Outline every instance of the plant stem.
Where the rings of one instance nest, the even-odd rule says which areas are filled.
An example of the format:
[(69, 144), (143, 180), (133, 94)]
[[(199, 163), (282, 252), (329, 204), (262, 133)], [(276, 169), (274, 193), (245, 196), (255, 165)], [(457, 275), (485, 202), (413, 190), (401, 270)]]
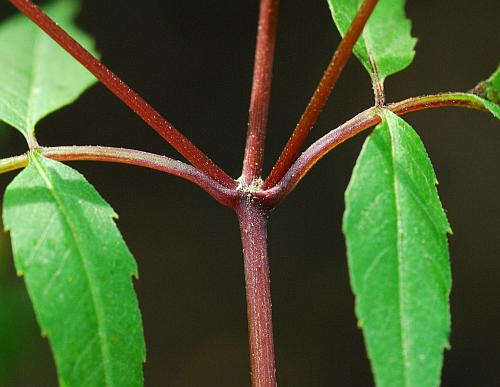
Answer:
[(277, 25), (279, 0), (261, 0), (260, 6), (256, 47), (254, 64), (254, 68), (247, 134), (247, 138), (241, 180), (241, 184), (248, 185), (261, 176), (264, 157), (264, 152), (268, 118), (273, 63)]
[(480, 97), (474, 94), (461, 92), (449, 92), (445, 93), (441, 93), (432, 95), (419, 96), (410, 98), (394, 103), (389, 104), (387, 108), (396, 114), (401, 115), (411, 112), (432, 108), (449, 107), (461, 107), (485, 111), (488, 111), (480, 101)]
[[(141, 151), (129, 149), (97, 146), (61, 146), (57, 147), (41, 147), (36, 149), (44, 156), (55, 160), (64, 161), (90, 160), (129, 164), (157, 170), (178, 176), (194, 183), (206, 191), (223, 205), (234, 208), (243, 194), (240, 190), (223, 186), (213, 179), (195, 168), (180, 161), (163, 156)], [(252, 194), (268, 208), (272, 208), (284, 199), (315, 164), (325, 155), (339, 144), (366, 129), (380, 122), (378, 115), (379, 108), (373, 107), (360, 113), (339, 127), (331, 131), (311, 145), (296, 161), (282, 179), (272, 188), (265, 190), (257, 190)], [(446, 93), (416, 97), (411, 98), (384, 106), (396, 114), (401, 115), (411, 112), (432, 108), (456, 106), (480, 110), (486, 110), (478, 96), (469, 93), (451, 92)], [(0, 159), (0, 174), (23, 168), (28, 164), (27, 154), (4, 159)]]
[[(220, 203), (226, 206), (234, 207), (235, 203), (239, 197), (237, 191), (223, 186), (210, 177), (191, 166), (180, 161), (163, 156), (130, 149), (95, 146), (61, 146), (57, 147), (45, 147), (37, 148), (36, 151), (40, 152), (45, 157), (60, 161), (80, 161), (84, 160), (99, 161), (134, 165), (157, 170), (171, 174), (192, 182), (202, 188)], [(22, 155), (0, 160), (0, 173), (4, 173), (25, 167), (28, 163), (28, 155)]]
[(269, 266), (267, 251), (267, 219), (268, 211), (264, 208), (249, 195), (243, 195), (240, 204), (236, 209), (239, 220), (243, 247), (245, 272), (248, 325), (252, 387), (276, 387), (276, 382), (273, 337)]
[(373, 57), (370, 55), (370, 61), (372, 69), (372, 76), (371, 74), (372, 82), (372, 86), (374, 94), (375, 106), (378, 107), (383, 107), (385, 104), (385, 94), (383, 82), (380, 78), (377, 65)]
[[(269, 267), (267, 251), (267, 211), (259, 204), (254, 202), (251, 195), (243, 192), (239, 204), (235, 209), (239, 219), (244, 258), (247, 310), (252, 387), (276, 387), (276, 382), (273, 336)], [(262, 171), (268, 116), (276, 31), (279, 0), (261, 0), (260, 6), (257, 39), (246, 145), (240, 182), (244, 186), (249, 186), (260, 178)]]
[[(330, 151), (338, 145), (362, 131), (371, 127), (382, 121), (378, 115), (380, 107), (371, 107), (357, 115), (337, 128), (332, 130), (308, 147), (293, 164), (284, 176), (276, 185), (269, 189), (258, 192), (255, 195), (269, 206), (274, 207), (284, 199), (315, 164)], [(446, 107), (454, 106), (486, 111), (478, 96), (473, 94), (457, 92), (446, 93), (415, 97), (381, 107), (388, 109), (398, 115), (403, 115), (407, 113), (431, 108)]]
[(351, 54), (352, 50), (362, 31), (378, 0), (365, 0), (360, 7), (351, 24), (347, 32), (341, 41), (332, 58), (306, 108), (272, 170), (263, 185), (264, 189), (269, 188), (276, 184), (284, 175), (288, 170), (296, 158), (326, 103)]
[(33, 21), (63, 48), (85, 67), (111, 91), (159, 134), (194, 166), (226, 187), (236, 187), (237, 183), (192, 143), (158, 112), (124, 82), (61, 28), (47, 15), (39, 8), (29, 0), (9, 0), (12, 4)]
[(0, 159), (0, 174), (5, 173), (19, 169), (24, 168), (28, 163), (28, 158), (26, 154), (22, 155), (7, 158), (3, 159)]

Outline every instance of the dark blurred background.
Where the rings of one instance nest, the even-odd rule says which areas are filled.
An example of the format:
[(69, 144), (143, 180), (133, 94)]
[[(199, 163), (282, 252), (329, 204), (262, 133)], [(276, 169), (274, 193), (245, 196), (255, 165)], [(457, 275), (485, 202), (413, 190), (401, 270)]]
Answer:
[[(141, 276), (135, 283), (143, 315), (148, 352), (145, 374), (146, 386), (200, 387), (249, 386), (249, 378), (243, 269), (238, 227), (234, 214), (188, 182), (158, 172), (121, 165), (76, 162), (71, 164), (85, 175), (120, 214), (119, 226), (138, 262)], [(96, 37), (104, 62), (125, 80), (235, 178), (239, 174), (244, 145), (259, 1), (85, 0), (78, 23)], [(341, 223), (344, 190), (366, 134), (361, 134), (333, 151), (312, 170), (286, 202), (272, 213), (269, 232), (276, 350), (279, 386), (368, 386), (374, 384), (353, 310), (353, 297), (349, 287)], [(452, 108), (414, 113), (405, 117), (423, 137), (440, 181), (439, 191), (454, 231), (450, 239), (453, 275), (451, 351), (446, 351), (442, 386), (500, 386), (500, 235), (500, 124), (486, 113)], [(449, 90), (467, 90), (494, 71), (500, 58), (500, 4), (497, 0), (419, 1), (407, 3), (407, 13), (413, 22), (413, 34), (419, 38), (416, 59), (409, 69), (386, 80), (387, 99), (393, 102), (410, 96)], [(325, 0), (281, 1), (266, 163), (267, 172), (295, 124), (339, 40)], [(0, 241), (0, 386), (56, 386), (54, 366), (46, 340), (41, 338), (21, 280), (15, 276), (7, 235), (3, 234)], [(84, 94), (77, 103), (44, 119), (37, 128), (41, 145), (94, 144), (129, 147), (178, 157), (164, 141), (99, 84)], [(356, 59), (350, 61), (313, 133), (312, 141), (373, 103), (369, 78)], [(1, 158), (26, 151), (23, 138), (11, 129), (4, 136)], [(0, 7), (1, 18), (14, 13), (11, 6), (3, 1)], [(2, 193), (15, 174), (0, 175)]]

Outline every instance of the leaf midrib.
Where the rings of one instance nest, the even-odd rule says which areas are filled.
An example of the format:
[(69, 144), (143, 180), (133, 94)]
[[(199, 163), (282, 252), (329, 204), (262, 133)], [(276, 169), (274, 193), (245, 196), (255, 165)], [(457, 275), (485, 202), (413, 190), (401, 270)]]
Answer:
[(401, 249), (401, 240), (400, 235), (401, 222), (400, 211), (401, 205), (400, 200), (400, 196), (396, 174), (396, 166), (395, 161), (396, 157), (394, 143), (393, 132), (387, 116), (384, 117), (389, 132), (391, 143), (391, 162), (393, 181), (394, 199), (395, 197), (394, 203), (396, 215), (396, 230), (395, 230), (397, 238), (396, 243), (396, 252), (398, 264), (398, 268), (397, 272), (398, 278), (398, 302), (399, 311), (401, 350), (404, 364), (403, 369), (403, 377), (405, 382), (405, 386), (410, 386), (408, 379), (407, 367), (409, 369), (409, 363), (407, 351), (408, 344), (405, 331), (406, 323), (406, 319), (403, 310), (403, 305), (402, 305), (404, 297), (402, 268), (403, 266), (402, 258), (400, 253)]
[(43, 36), (38, 32), (34, 30), (34, 40), (32, 54), (32, 60), (30, 76), (28, 87), (28, 103), (25, 123), (26, 127), (27, 135), (30, 139), (33, 135), (34, 131), (33, 106), (35, 102), (35, 93), (36, 85), (38, 84), (40, 75), (40, 68), (44, 61), (38, 60), (36, 59), (40, 54), (42, 48)]
[(40, 175), (45, 182), (60, 210), (63, 215), (63, 217), (69, 228), (81, 261), (89, 287), (91, 296), (93, 303), (92, 303), (96, 318), (98, 329), (99, 341), (100, 345), (99, 346), (103, 360), (100, 364), (102, 365), (107, 386), (112, 386), (111, 377), (111, 371), (108, 366), (109, 362), (105, 360), (110, 358), (109, 349), (106, 342), (103, 338), (104, 334), (102, 327), (102, 307), (92, 286), (91, 277), (89, 270), (87, 266), (84, 253), (80, 246), (80, 244), (75, 227), (67, 210), (62, 199), (55, 190), (49, 175), (42, 164), (38, 161), (37, 156), (29, 157), (33, 162)]

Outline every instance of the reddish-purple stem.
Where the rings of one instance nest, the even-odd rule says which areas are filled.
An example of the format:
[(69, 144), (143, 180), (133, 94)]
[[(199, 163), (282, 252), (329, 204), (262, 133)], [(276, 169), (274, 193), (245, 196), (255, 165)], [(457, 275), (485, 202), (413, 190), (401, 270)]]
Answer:
[[(372, 107), (360, 113), (337, 128), (330, 131), (307, 148), (288, 170), (284, 176), (276, 185), (269, 189), (261, 191), (255, 194), (258, 198), (268, 206), (273, 207), (280, 203), (295, 187), (313, 166), (323, 157), (338, 145), (359, 133), (382, 121), (379, 116), (380, 107)], [(383, 107), (398, 115), (403, 115), (407, 113), (431, 108), (446, 107), (461, 107), (486, 111), (484, 106), (478, 101), (476, 96), (465, 93), (444, 93), (440, 94), (409, 98), (400, 102), (390, 104)]]
[(61, 161), (68, 161), (73, 160), (78, 161), (91, 160), (125, 164), (138, 166), (156, 170), (180, 177), (197, 185), (204, 190), (220, 203), (226, 206), (233, 207), (239, 196), (235, 190), (225, 187), (212, 178), (192, 166), (177, 160), (163, 156), (137, 150), (130, 149), (96, 146), (69, 146), (63, 147), (40, 148), (43, 155), (50, 158)]
[[(257, 185), (251, 185), (260, 177), (262, 170), (269, 104), (272, 68), (277, 20), (278, 0), (261, 0), (257, 42), (246, 148), (240, 186), (145, 101), (91, 54), (82, 47), (29, 0), (8, 0), (37, 24), (90, 71), (119, 98), (151, 126), (181, 154), (192, 163), (193, 167), (176, 160), (133, 150), (103, 147), (59, 147), (38, 149), (44, 156), (63, 161), (72, 160), (92, 160), (125, 163), (159, 170), (179, 176), (200, 186), (222, 204), (234, 208), (238, 216), (243, 243), (252, 383), (253, 387), (276, 387), (269, 266), (267, 250), (267, 219), (269, 211), (287, 196), (315, 163), (336, 146), (358, 133), (380, 122), (380, 108), (389, 109), (399, 115), (422, 109), (445, 106), (461, 106), (479, 109), (485, 108), (470, 95), (462, 93), (450, 93), (434, 96), (417, 97), (384, 107), (383, 94), (380, 88), (378, 93), (377, 106), (366, 110), (313, 143), (300, 157), (295, 159), (326, 102), (351, 53), (353, 47), (378, 0), (365, 0), (335, 53), (321, 81), (290, 139), (262, 189)], [(25, 166), (29, 158), (24, 155), (0, 161), (0, 173)]]
[[(231, 189), (223, 186), (207, 175), (190, 165), (167, 157), (146, 152), (130, 149), (99, 146), (58, 146), (56, 147), (37, 147), (35, 151), (48, 158), (60, 161), (99, 161), (132, 165), (148, 168), (171, 174), (180, 177), (197, 185), (207, 192), (220, 203), (233, 208), (239, 199), (240, 195), (235, 189)], [(28, 157), (25, 153), (24, 155), (17, 156), (0, 160), (0, 174), (26, 167), (28, 163)]]
[(276, 378), (273, 336), (271, 299), (268, 258), (267, 253), (267, 211), (259, 204), (254, 202), (251, 192), (244, 191), (251, 185), (255, 186), (262, 173), (270, 96), (279, 0), (261, 0), (260, 5), (257, 38), (246, 144), (242, 172), (240, 179), (242, 187), (240, 203), (235, 209), (239, 218), (244, 257), (247, 309), (252, 387), (276, 387)]
[(249, 112), (249, 119), (247, 133), (247, 137), (241, 180), (241, 184), (248, 185), (261, 176), (264, 157), (264, 152), (268, 118), (269, 103), (271, 91), (271, 83), (277, 24), (278, 8), (279, 0), (261, 0), (258, 25), (257, 41), (255, 55), (251, 98)]
[(378, 0), (365, 0), (360, 7), (351, 24), (347, 32), (341, 41), (332, 58), (326, 70), (298, 123), (273, 168), (270, 174), (266, 179), (263, 185), (264, 189), (274, 186), (284, 175), (288, 170), (296, 158), (299, 153), (328, 99), (335, 85), (351, 55), (352, 50), (362, 31)]
[(267, 252), (267, 219), (268, 213), (266, 209), (249, 195), (244, 194), (236, 211), (239, 219), (243, 248), (245, 272), (247, 308), (250, 354), (252, 387), (276, 387), (273, 335), (269, 264)]
[(147, 123), (195, 167), (225, 186), (232, 188), (238, 184), (192, 143), (158, 112), (108, 68), (70, 36), (39, 8), (29, 0), (9, 0), (12, 4), (28, 17), (50, 36), (64, 49), (83, 65), (113, 93)]

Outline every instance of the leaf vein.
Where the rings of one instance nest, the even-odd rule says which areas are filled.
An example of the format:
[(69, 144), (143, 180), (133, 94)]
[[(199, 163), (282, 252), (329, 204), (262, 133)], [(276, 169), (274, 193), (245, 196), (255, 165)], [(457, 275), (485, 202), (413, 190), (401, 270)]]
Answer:
[(406, 331), (408, 324), (403, 308), (405, 298), (404, 293), (404, 275), (402, 272), (404, 264), (401, 254), (401, 233), (398, 231), (402, 228), (401, 221), (401, 202), (400, 193), (398, 187), (396, 172), (397, 155), (395, 154), (396, 150), (394, 144), (393, 129), (388, 121), (389, 121), (386, 116), (385, 120), (391, 139), (391, 156), (394, 198), (394, 203), (396, 218), (396, 255), (398, 262), (397, 268), (398, 284), (398, 307), (400, 326), (400, 331), (401, 349), (404, 365), (402, 371), (406, 386), (409, 386), (408, 374), (407, 370), (409, 369), (408, 348), (408, 344), (406, 335)]
[(103, 322), (102, 308), (92, 285), (91, 276), (82, 247), (80, 245), (80, 241), (74, 224), (62, 199), (55, 190), (48, 173), (43, 166), (36, 158), (38, 156), (32, 156), (31, 158), (34, 162), (34, 164), (47, 185), (56, 203), (57, 203), (66, 223), (71, 231), (71, 236), (75, 243), (76, 248), (86, 275), (86, 279), (88, 283), (92, 300), (92, 304), (96, 317), (98, 328), (101, 355), (103, 359), (102, 363), (107, 386), (112, 386), (110, 373), (112, 372), (107, 366), (108, 362), (105, 360), (109, 358), (109, 349), (105, 339), (104, 340), (105, 335), (102, 326)]

